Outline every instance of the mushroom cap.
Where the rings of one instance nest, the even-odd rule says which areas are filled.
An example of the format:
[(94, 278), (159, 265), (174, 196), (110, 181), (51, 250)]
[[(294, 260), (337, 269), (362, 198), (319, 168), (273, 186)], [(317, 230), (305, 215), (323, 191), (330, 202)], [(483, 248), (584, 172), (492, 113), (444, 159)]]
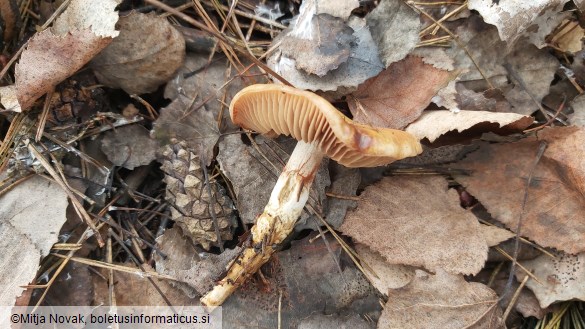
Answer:
[(301, 90), (288, 86), (272, 84), (256, 84), (244, 88), (234, 96), (230, 105), (230, 115), (234, 123), (246, 129), (255, 131), (270, 137), (274, 137), (283, 134), (308, 143), (317, 141), (320, 148), (325, 155), (347, 167), (373, 167), (387, 164), (400, 159), (417, 155), (422, 152), (421, 143), (412, 135), (403, 131), (385, 128), (376, 128), (354, 122), (339, 111), (325, 99), (311, 92)]

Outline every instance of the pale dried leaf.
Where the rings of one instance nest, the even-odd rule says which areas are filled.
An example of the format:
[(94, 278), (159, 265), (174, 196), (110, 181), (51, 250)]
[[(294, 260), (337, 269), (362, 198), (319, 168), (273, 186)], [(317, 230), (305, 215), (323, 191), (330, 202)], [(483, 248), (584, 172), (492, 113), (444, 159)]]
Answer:
[[(325, 76), (321, 77), (303, 72), (296, 68), (297, 64), (295, 60), (284, 55), (280, 51), (276, 51), (268, 58), (267, 62), (268, 66), (283, 77), (294, 86), (300, 89), (313, 90), (334, 91), (341, 87), (355, 87), (366, 80), (378, 74), (384, 67), (378, 56), (377, 47), (374, 42), (364, 19), (353, 16), (348, 21), (348, 26), (354, 30), (353, 35), (356, 40), (351, 46), (348, 59), (336, 69), (329, 72)], [(284, 32), (272, 42), (277, 45), (284, 38), (290, 37)]]
[(56, 21), (53, 28), (38, 33), (29, 40), (15, 69), (15, 92), (18, 105), (14, 105), (14, 97), (8, 97), (9, 102), (5, 103), (6, 92), (0, 92), (3, 106), (8, 109), (17, 112), (28, 109), (40, 97), (62, 81), (76, 72), (107, 45), (118, 33), (114, 28), (119, 15), (114, 10), (118, 3), (117, 0), (94, 1), (88, 0), (74, 0), (60, 17)]
[(419, 40), (419, 32), (421, 25), (419, 15), (405, 3), (403, 1), (387, 0), (382, 0), (374, 10), (366, 16), (367, 24), (377, 45), (380, 56), (387, 69), (392, 63), (402, 60), (408, 53), (414, 49)]
[[(530, 239), (545, 247), (553, 247), (574, 254), (585, 251), (585, 242), (583, 235), (585, 224), (580, 219), (585, 213), (585, 206), (582, 201), (582, 196), (585, 191), (585, 168), (582, 160), (584, 156), (582, 146), (585, 141), (585, 131), (576, 127), (548, 128), (540, 132), (538, 139), (531, 137), (516, 143), (502, 144), (486, 144), (457, 164), (457, 168), (471, 170), (472, 174), (468, 176), (458, 175), (454, 178), (484, 205), (492, 216), (513, 231), (517, 229), (519, 217), (521, 219), (521, 235)], [(541, 141), (545, 141), (549, 144), (535, 169), (531, 172)], [(523, 210), (523, 202), (528, 176), (532, 176), (531, 186), (527, 189), (528, 197)]]
[(515, 234), (507, 230), (498, 227), (493, 225), (487, 225), (481, 224), (481, 230), (486, 240), (487, 245), (490, 247), (496, 246), (502, 242), (515, 237)]
[(513, 113), (498, 113), (483, 111), (460, 111), (456, 113), (450, 111), (441, 110), (437, 111), (428, 111), (424, 113), (414, 122), (407, 127), (406, 131), (412, 134), (421, 140), (426, 138), (432, 143), (441, 136), (451, 131), (462, 132), (480, 124), (494, 127), (496, 131), (520, 131), (531, 125), (535, 119), (531, 117)]
[(138, 166), (147, 165), (156, 158), (156, 151), (158, 147), (157, 141), (151, 138), (147, 129), (139, 125), (128, 125), (108, 132), (103, 136), (101, 148), (102, 151), (114, 165), (123, 167), (131, 170)]
[(317, 0), (317, 14), (321, 14), (323, 13), (331, 15), (335, 17), (339, 17), (345, 20), (347, 20), (351, 14), (352, 10), (360, 6), (359, 0)]
[(115, 29), (115, 25), (118, 20), (117, 12), (113, 11), (121, 0), (108, 0), (104, 1), (82, 0), (73, 0), (68, 6), (66, 10), (59, 16), (51, 28), (55, 34), (63, 36), (70, 32), (77, 30), (81, 31), (88, 29), (94, 34), (99, 37), (108, 38), (116, 38), (120, 33)]
[(449, 190), (445, 178), (433, 176), (397, 176), (390, 178), (385, 178), (373, 185), (366, 188), (360, 196), (357, 209), (348, 212), (345, 221), (340, 229), (343, 233), (350, 236), (358, 242), (366, 245), (378, 252), (391, 264), (402, 264), (414, 266), (422, 266), (432, 271), (443, 269), (452, 273), (474, 274), (479, 272), (487, 259), (488, 248), (479, 223), (472, 213), (461, 208), (459, 204), (459, 196), (455, 190)]
[[(374, 287), (383, 295), (387, 295), (389, 290), (403, 287), (413, 280), (415, 273), (415, 268), (409, 266), (397, 264), (389, 264), (379, 253), (372, 250), (366, 246), (361, 244), (356, 244), (355, 249), (360, 258), (368, 267), (364, 266), (365, 270), (365, 274)], [(368, 270), (372, 269), (374, 273)]]
[(578, 22), (574, 21), (564, 20), (560, 25), (560, 27), (555, 33), (554, 37), (551, 39), (551, 43), (556, 45), (559, 49), (565, 52), (574, 54), (582, 50), (583, 44), (582, 40), (585, 34), (585, 30), (580, 26)]
[(323, 77), (330, 71), (336, 69), (349, 58), (351, 49), (351, 44), (356, 42), (356, 38), (353, 34), (354, 30), (347, 26), (343, 19), (323, 14), (325, 15), (313, 15), (310, 24), (310, 32), (304, 32), (310, 34), (310, 36), (297, 37), (293, 36), (296, 26), (293, 29), (290, 34), (282, 39), (279, 49), (282, 53), (282, 55), (295, 61), (297, 69), (302, 70), (307, 73)]
[(457, 90), (456, 88), (457, 84), (457, 80), (451, 80), (447, 85), (438, 91), (436, 95), (432, 98), (432, 102), (438, 106), (443, 107), (453, 112), (459, 112), (461, 109), (457, 102)]
[(392, 64), (389, 68), (360, 85), (357, 91), (348, 96), (348, 104), (356, 122), (367, 124), (373, 126), (400, 129), (417, 119), (425, 108), (429, 105), (433, 96), (451, 80), (455, 77), (455, 73), (439, 69), (424, 63), (422, 59), (413, 55), (399, 62)]
[(498, 297), (495, 292), (483, 284), (474, 282), (466, 282), (462, 276), (450, 274), (440, 270), (434, 276), (417, 270), (417, 275), (413, 281), (405, 287), (395, 290), (390, 290), (388, 300), (378, 323), (378, 328), (382, 329), (399, 328), (410, 328), (414, 329), (423, 328), (459, 329), (463, 328), (476, 329), (488, 329), (505, 328), (501, 318), (502, 313), (498, 303)]
[(546, 0), (522, 1), (503, 1), (495, 3), (491, 0), (470, 0), (468, 5), (469, 9), (478, 11), (486, 22), (490, 24), (495, 25), (498, 29), (501, 39), (511, 44), (515, 43), (521, 36), (528, 36), (532, 43), (539, 47), (544, 47), (544, 38), (558, 25), (565, 15), (559, 14), (567, 0)]
[[(533, 260), (521, 262), (521, 263), (539, 279), (541, 283), (531, 280), (527, 282), (526, 286), (533, 291), (539, 301), (541, 307), (545, 308), (554, 302), (571, 300), (575, 299), (585, 301), (585, 253), (581, 253), (576, 255), (570, 255), (560, 252), (555, 252), (556, 259), (544, 254)], [(517, 271), (516, 276), (519, 281), (523, 280), (526, 274), (522, 271)]]
[(66, 219), (67, 196), (59, 185), (38, 176), (34, 176), (15, 187), (0, 198), (0, 254), (2, 258), (0, 269), (0, 305), (11, 306), (24, 290), (21, 286), (29, 284), (35, 277), (40, 259), (48, 254), (53, 244), (57, 242), (59, 231)]
[(120, 88), (130, 94), (140, 94), (155, 91), (157, 87), (171, 79), (178, 68), (182, 65), (185, 55), (185, 42), (180, 32), (171, 25), (166, 18), (158, 17), (155, 13), (145, 14), (134, 12), (127, 16), (121, 17), (117, 25), (120, 30), (120, 35), (97, 56), (92, 61), (91, 66), (100, 82), (105, 85), (112, 88)]

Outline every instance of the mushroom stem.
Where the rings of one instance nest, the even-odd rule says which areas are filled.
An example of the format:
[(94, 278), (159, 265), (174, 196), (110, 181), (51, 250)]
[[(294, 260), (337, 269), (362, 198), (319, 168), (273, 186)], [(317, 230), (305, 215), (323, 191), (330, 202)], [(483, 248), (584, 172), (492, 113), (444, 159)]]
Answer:
[(269, 260), (277, 245), (283, 242), (292, 231), (308, 199), (310, 188), (323, 156), (317, 142), (308, 143), (299, 141), (281, 174), (278, 179), (263, 213), (257, 218), (256, 223), (251, 230), (251, 245), (243, 250), (235, 260), (228, 267), (227, 274), (215, 285), (211, 291), (200, 299), (203, 304), (209, 306), (219, 306), (241, 285), (263, 265)]

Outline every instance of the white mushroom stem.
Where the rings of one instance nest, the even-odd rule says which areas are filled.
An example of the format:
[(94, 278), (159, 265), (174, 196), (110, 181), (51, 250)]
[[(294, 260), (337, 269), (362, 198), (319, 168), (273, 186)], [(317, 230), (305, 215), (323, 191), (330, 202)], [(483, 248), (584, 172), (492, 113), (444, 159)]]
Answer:
[(209, 306), (219, 306), (243, 283), (271, 258), (275, 247), (284, 241), (292, 231), (308, 199), (310, 188), (323, 157), (322, 153), (316, 142), (308, 143), (300, 141), (296, 146), (286, 166), (278, 179), (263, 213), (257, 218), (256, 223), (251, 230), (251, 245), (243, 250), (239, 255), (228, 267), (227, 274), (215, 285), (211, 291), (200, 299), (203, 304)]

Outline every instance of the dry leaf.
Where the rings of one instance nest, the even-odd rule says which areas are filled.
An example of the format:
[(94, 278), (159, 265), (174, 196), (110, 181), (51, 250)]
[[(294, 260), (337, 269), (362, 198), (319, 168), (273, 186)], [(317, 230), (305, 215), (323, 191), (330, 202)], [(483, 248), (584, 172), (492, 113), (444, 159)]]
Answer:
[[(514, 306), (514, 309), (526, 318), (531, 317), (535, 317), (541, 320), (550, 310), (541, 308), (537, 299), (533, 292), (525, 287), (521, 290), (517, 300)], [(509, 305), (514, 293), (518, 290), (519, 284), (513, 280), (511, 286), (508, 287), (508, 280), (509, 272), (499, 272), (505, 275), (500, 275), (500, 277), (493, 282), (492, 289), (500, 296), (504, 296), (504, 300), (501, 300), (500, 305)], [(493, 269), (488, 269), (489, 273), (487, 273), (488, 276), (492, 274)]]
[[(53, 27), (36, 34), (28, 42), (15, 69), (16, 82), (14, 86), (2, 87), (0, 93), (2, 104), (6, 109), (17, 112), (28, 109), (40, 97), (62, 81), (76, 72), (112, 41), (119, 33), (115, 29), (115, 24), (118, 19), (118, 14), (114, 10), (118, 3), (117, 0), (94, 1), (88, 0), (74, 0), (62, 14), (56, 20)], [(13, 101), (18, 99), (18, 105)]]
[[(364, 267), (366, 276), (375, 288), (383, 295), (388, 295), (389, 290), (403, 287), (413, 280), (415, 273), (415, 268), (410, 266), (393, 264), (389, 264), (380, 254), (361, 244), (356, 244), (355, 249), (360, 258), (368, 267)], [(368, 270), (372, 269), (374, 273)]]
[[(452, 58), (453, 68), (462, 72), (459, 77), (455, 87), (458, 92), (456, 99), (460, 109), (472, 109), (473, 104), (480, 105), (479, 110), (493, 110), (505, 112), (510, 112), (509, 108), (512, 104), (515, 112), (520, 114), (529, 115), (538, 109), (537, 105), (549, 92), (549, 88), (559, 65), (558, 61), (545, 49), (539, 49), (524, 40), (517, 42), (511, 50), (500, 39), (497, 31), (494, 27), (483, 22), (479, 16), (472, 15), (453, 31), (458, 37), (461, 46), (456, 46), (449, 48), (418, 48), (414, 53), (418, 56), (423, 56), (424, 63), (431, 63), (438, 68), (444, 68), (444, 57)], [(488, 98), (489, 102), (481, 101), (480, 95)], [(468, 93), (461, 93), (460, 87), (467, 89)], [(499, 88), (500, 92), (496, 92), (495, 88)], [(468, 54), (462, 47), (466, 47)], [(481, 69), (483, 76), (477, 68)], [(501, 97), (502, 91), (505, 99)], [(485, 79), (489, 79), (490, 85)]]
[(279, 48), (282, 53), (282, 55), (295, 61), (297, 69), (303, 70), (304, 72), (322, 77), (326, 75), (329, 71), (336, 69), (349, 58), (352, 43), (355, 43), (356, 38), (353, 34), (353, 29), (346, 25), (343, 19), (334, 17), (326, 14), (313, 15), (310, 24), (309, 32), (303, 32), (309, 34), (309, 36), (296, 37), (294, 27), (287, 37), (283, 38)]
[(522, 36), (527, 36), (533, 44), (541, 48), (545, 45), (544, 39), (566, 16), (566, 14), (559, 14), (567, 0), (548, 0), (522, 1), (508, 1), (494, 2), (491, 0), (470, 0), (468, 6), (470, 10), (477, 10), (483, 18), (485, 22), (494, 25), (498, 28), (500, 38), (509, 44), (513, 44)]
[(236, 129), (229, 118), (229, 113), (222, 102), (229, 104), (234, 94), (244, 87), (244, 81), (240, 78), (234, 78), (230, 84), (223, 89), (221, 88), (225, 82), (231, 79), (235, 73), (229, 70), (229, 64), (224, 60), (218, 60), (207, 66), (208, 56), (204, 54), (194, 54), (187, 57), (183, 67), (179, 71), (174, 79), (168, 83), (165, 92), (165, 97), (174, 99), (172, 103), (161, 110), (160, 117), (154, 122), (153, 136), (160, 141), (161, 145), (171, 144), (171, 139), (175, 138), (180, 141), (186, 141), (190, 150), (204, 159), (205, 164), (209, 165), (213, 159), (213, 151), (221, 132), (232, 131)]
[(366, 245), (378, 252), (391, 264), (402, 264), (414, 266), (422, 266), (432, 271), (443, 269), (452, 273), (474, 274), (479, 272), (487, 259), (488, 248), (479, 223), (473, 214), (460, 207), (458, 193), (454, 190), (449, 190), (445, 178), (426, 176), (396, 176), (389, 178), (385, 178), (373, 185), (366, 188), (360, 196), (357, 209), (348, 212), (345, 221), (340, 229), (343, 233), (350, 236), (358, 242)]
[[(585, 212), (585, 206), (582, 201), (582, 196), (585, 191), (585, 174), (582, 145), (585, 141), (585, 131), (575, 127), (549, 128), (539, 132), (538, 138), (527, 138), (517, 143), (484, 145), (478, 150), (456, 165), (455, 167), (474, 171), (470, 176), (456, 176), (456, 180), (484, 205), (492, 216), (513, 231), (517, 229), (519, 218), (522, 218), (520, 234), (545, 247), (553, 247), (574, 254), (585, 251), (585, 240), (583, 236), (585, 225), (580, 218)], [(531, 172), (541, 141), (545, 141), (549, 144), (535, 169)], [(523, 211), (523, 201), (527, 180), (531, 174), (532, 178), (530, 187), (527, 191), (528, 197)]]
[(306, 318), (302, 319), (297, 328), (300, 329), (324, 329), (328, 328), (347, 329), (370, 329), (371, 327), (370, 323), (369, 323), (357, 314), (349, 315), (351, 316), (343, 315), (338, 315), (334, 314), (332, 315), (314, 314)]
[[(426, 138), (432, 143), (441, 136), (451, 131), (463, 132), (475, 126), (482, 125), (483, 129), (479, 127), (484, 133), (486, 129), (504, 133), (508, 132), (520, 131), (531, 125), (535, 120), (531, 117), (513, 113), (498, 113), (482, 111), (462, 111), (455, 113), (443, 110), (437, 111), (428, 111), (424, 113), (414, 122), (407, 127), (406, 131), (412, 134), (421, 140)], [(488, 129), (493, 127), (496, 129)]]
[[(541, 283), (531, 280), (527, 282), (526, 286), (533, 291), (543, 309), (555, 302), (571, 300), (575, 299), (585, 301), (585, 253), (581, 253), (577, 255), (570, 255), (560, 252), (554, 252), (556, 259), (544, 254), (533, 260), (521, 262), (521, 263), (539, 279)], [(526, 275), (524, 271), (517, 271), (516, 276), (519, 281), (522, 281)]]
[[(115, 279), (114, 291), (117, 306), (166, 306), (167, 304), (161, 293), (175, 306), (182, 305), (186, 306), (195, 305), (199, 305), (198, 299), (191, 299), (184, 295), (180, 290), (173, 288), (170, 280), (160, 280), (154, 279), (151, 281), (144, 277), (135, 274), (118, 271), (114, 271), (114, 281)], [(108, 271), (103, 269), (98, 269), (101, 276), (93, 274), (93, 289), (95, 293), (93, 297), (93, 305), (110, 305), (109, 299), (107, 282), (103, 278), (108, 276)], [(148, 264), (142, 264), (143, 268), (147, 271), (154, 271)], [(133, 263), (119, 264), (120, 265), (132, 268), (137, 268)], [(157, 285), (155, 287), (152, 282)]]
[[(292, 241), (290, 249), (276, 253), (270, 262), (262, 268), (264, 279), (251, 280), (242, 287), (223, 304), (223, 323), (225, 328), (278, 328), (278, 317), (281, 317), (281, 328), (297, 328), (304, 319), (315, 314), (343, 314), (343, 316), (352, 317), (357, 314), (375, 319), (378, 317), (380, 306), (374, 290), (365, 278), (349, 260), (340, 258), (342, 252), (341, 246), (330, 236), (326, 234), (331, 254), (321, 237), (311, 243), (309, 237), (299, 241)], [(334, 261), (334, 257), (341, 265), (341, 271)], [(279, 299), (282, 304), (279, 311)]]
[[(317, 3), (316, 14), (328, 14), (332, 16), (341, 18), (347, 20), (354, 9), (360, 6), (359, 0), (314, 0), (318, 2)], [(309, 1), (305, 0), (304, 2)]]
[(29, 284), (35, 277), (40, 259), (48, 254), (53, 244), (57, 242), (60, 228), (66, 220), (67, 195), (58, 185), (38, 176), (33, 176), (0, 197), (0, 254), (2, 258), (0, 270), (0, 305), (11, 306), (24, 290), (21, 286)]
[[(348, 168), (334, 162), (329, 164), (329, 170), (331, 181), (331, 185), (326, 189), (330, 195), (327, 200), (326, 204), (324, 208), (325, 212), (325, 219), (333, 228), (337, 229), (342, 224), (348, 209), (357, 207), (357, 201), (348, 198), (355, 198), (357, 194), (357, 190), (361, 181), (361, 175), (358, 168)], [(313, 221), (311, 228), (315, 230), (317, 225), (321, 226), (322, 223)], [(311, 224), (310, 220), (307, 224)]]
[(17, 4), (16, 0), (0, 0), (0, 21), (2, 24), (2, 29), (0, 32), (0, 46), (3, 46), (3, 42), (9, 42), (12, 38), (15, 31), (17, 27), (20, 23), (20, 15)]
[(402, 1), (388, 0), (382, 0), (375, 9), (366, 16), (367, 25), (370, 29), (372, 36), (378, 47), (378, 51), (386, 69), (393, 63), (402, 60), (408, 53), (414, 49), (419, 40), (419, 32), (421, 25), (419, 15), (406, 4)]
[[(297, 64), (295, 60), (286, 56), (279, 50), (275, 51), (267, 60), (268, 66), (283, 77), (294, 86), (300, 89), (330, 91), (334, 91), (341, 87), (355, 87), (366, 80), (378, 74), (383, 69), (383, 65), (378, 56), (377, 47), (374, 42), (364, 19), (353, 16), (349, 19), (347, 25), (354, 30), (353, 35), (355, 41), (351, 46), (348, 59), (336, 69), (328, 72), (325, 76), (321, 77), (303, 72), (296, 68)], [(290, 38), (289, 34), (293, 32), (284, 32), (273, 40), (273, 44), (279, 44), (284, 38)]]
[(392, 64), (389, 68), (360, 85), (357, 91), (348, 97), (348, 104), (356, 122), (368, 124), (374, 126), (401, 129), (420, 116), (422, 112), (430, 103), (432, 98), (439, 90), (447, 85), (449, 81), (455, 77), (454, 73), (436, 68), (429, 64), (425, 64), (421, 58), (415, 56), (411, 56), (399, 62)]
[(424, 328), (459, 329), (463, 328), (476, 329), (486, 329), (505, 328), (501, 318), (502, 313), (498, 303), (498, 297), (495, 292), (483, 284), (474, 282), (466, 282), (462, 276), (449, 274), (440, 270), (434, 275), (430, 275), (421, 271), (417, 271), (417, 277), (406, 287), (390, 291), (388, 300), (378, 323), (378, 328), (382, 329), (399, 328), (409, 328), (413, 329)]
[[(94, 294), (92, 276), (88, 265), (83, 264), (76, 262), (69, 262), (55, 280), (44, 299), (45, 305), (72, 306), (86, 306), (91, 305), (94, 300)], [(103, 291), (107, 293), (107, 288)]]
[(103, 136), (101, 148), (102, 151), (114, 165), (123, 167), (131, 170), (138, 166), (147, 165), (151, 162), (156, 159), (156, 153), (158, 146), (157, 141), (150, 138), (148, 130), (142, 126), (133, 124), (135, 125), (124, 126), (108, 132)]
[(561, 50), (565, 52), (572, 53), (576, 53), (582, 50), (583, 46), (582, 40), (585, 34), (585, 30), (581, 27), (580, 27), (578, 22), (569, 20), (565, 20), (561, 22), (558, 29), (555, 33), (550, 42), (555, 45)]
[(215, 280), (218, 280), (231, 260), (239, 253), (240, 248), (230, 249), (226, 249), (223, 254), (218, 255), (202, 252), (198, 253), (195, 249), (187, 236), (184, 236), (179, 228), (172, 228), (165, 231), (163, 235), (157, 238), (157, 247), (168, 257), (162, 257), (158, 254), (155, 254), (154, 258), (156, 262), (156, 271), (160, 273), (170, 275), (177, 279), (175, 285), (191, 298), (203, 295), (213, 287)]
[(515, 236), (515, 234), (507, 230), (498, 227), (493, 225), (487, 225), (481, 224), (481, 230), (486, 240), (487, 246), (491, 247), (495, 246)]
[[(259, 135), (254, 141), (262, 152), (261, 155), (255, 147), (244, 144), (242, 138), (248, 140), (246, 136), (232, 134), (224, 137), (219, 144), (219, 152), (217, 159), (223, 172), (232, 185), (236, 198), (236, 204), (241, 220), (248, 225), (254, 223), (257, 216), (264, 210), (277, 179), (288, 158), (289, 154), (296, 144), (295, 140), (283, 138), (286, 142), (280, 144)], [(308, 201), (312, 206), (319, 210), (319, 205), (325, 202), (326, 197), (324, 191), (325, 187), (330, 185), (329, 174), (327, 168), (327, 161), (323, 161), (312, 186), (311, 196), (320, 202)], [(312, 221), (308, 213), (304, 212), (298, 222), (303, 223)], [(314, 194), (317, 190), (318, 195)]]
[(99, 81), (106, 86), (113, 88), (120, 88), (130, 94), (141, 94), (155, 91), (157, 87), (171, 79), (178, 68), (182, 65), (185, 55), (185, 42), (180, 32), (171, 25), (166, 18), (160, 17), (154, 13), (148, 14), (134, 12), (129, 15), (120, 18), (117, 26), (120, 30), (120, 35), (96, 57), (92, 60), (91, 65)]
[(551, 55), (545, 50), (538, 49), (534, 46), (523, 42), (519, 42), (517, 47), (506, 57), (506, 67), (509, 77), (515, 84), (514, 88), (504, 94), (506, 98), (514, 107), (517, 113), (529, 115), (538, 109), (537, 102), (540, 103), (543, 97), (549, 93), (550, 85), (559, 66), (558, 60)]
[(579, 95), (571, 101), (570, 105), (574, 112), (569, 117), (571, 124), (578, 126), (583, 127), (585, 126), (585, 96), (581, 95)]

